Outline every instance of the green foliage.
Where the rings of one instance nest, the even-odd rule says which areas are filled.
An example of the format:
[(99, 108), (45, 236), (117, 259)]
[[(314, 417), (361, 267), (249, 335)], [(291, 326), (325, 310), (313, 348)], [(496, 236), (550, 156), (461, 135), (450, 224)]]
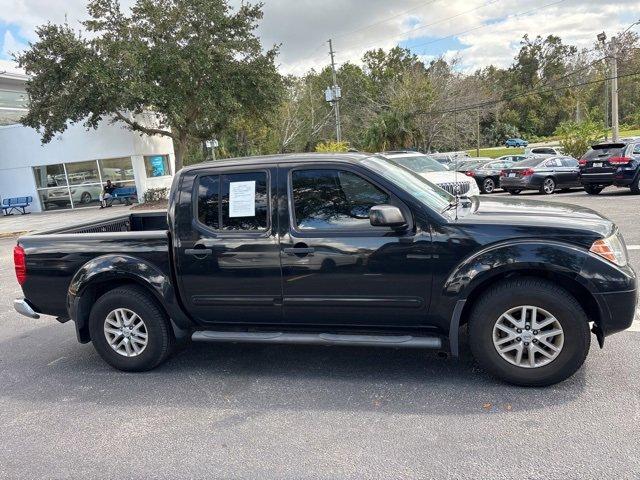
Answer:
[(349, 150), (349, 146), (348, 142), (326, 141), (318, 143), (315, 147), (315, 151), (325, 153), (347, 152)]
[(38, 39), (27, 51), (17, 57), (18, 63), (31, 76), (26, 86), (31, 108), (22, 123), (43, 130), (42, 142), (49, 142), (57, 132), (63, 132), (69, 122), (83, 122), (94, 129), (102, 118), (113, 118), (130, 128), (145, 134), (170, 136), (174, 141), (177, 167), (180, 168), (187, 144), (192, 139), (209, 139), (220, 134), (242, 116), (264, 120), (279, 104), (281, 96), (281, 79), (274, 62), (278, 49), (274, 47), (264, 52), (254, 30), (262, 16), (261, 5), (242, 4), (234, 11), (225, 0), (136, 0), (129, 15), (123, 13), (117, 0), (91, 0), (88, 5), (89, 19), (82, 24), (90, 34), (82, 38), (68, 26), (45, 25), (37, 29)]
[(557, 127), (555, 132), (560, 138), (560, 145), (565, 153), (579, 159), (588, 149), (591, 145), (603, 138), (606, 131), (602, 124), (589, 120), (587, 120), (579, 123), (573, 122), (563, 122)]
[(145, 202), (159, 202), (168, 200), (169, 189), (165, 187), (163, 188), (153, 188), (147, 189), (144, 193), (143, 197)]

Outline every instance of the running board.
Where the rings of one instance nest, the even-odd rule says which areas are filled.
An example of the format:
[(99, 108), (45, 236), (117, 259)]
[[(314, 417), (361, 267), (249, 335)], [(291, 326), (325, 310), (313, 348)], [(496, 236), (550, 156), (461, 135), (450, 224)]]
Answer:
[(436, 336), (386, 335), (362, 335), (315, 333), (254, 332), (208, 331), (197, 331), (192, 334), (192, 341), (218, 342), (268, 343), (275, 344), (335, 345), (359, 346), (382, 346), (400, 348), (442, 349), (442, 339)]

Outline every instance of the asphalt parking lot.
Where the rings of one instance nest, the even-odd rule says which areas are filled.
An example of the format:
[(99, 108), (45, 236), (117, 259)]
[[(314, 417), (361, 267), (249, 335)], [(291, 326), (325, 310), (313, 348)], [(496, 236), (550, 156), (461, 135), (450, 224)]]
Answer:
[[(15, 239), (0, 239), (0, 394), (0, 478), (320, 478), (402, 478), (509, 479), (640, 478), (640, 329), (637, 322), (630, 330), (609, 338), (601, 351), (594, 340), (586, 365), (570, 380), (546, 389), (517, 388), (500, 383), (481, 373), (467, 353), (457, 360), (443, 359), (429, 352), (358, 348), (194, 344), (182, 349), (161, 368), (141, 375), (114, 371), (99, 358), (91, 346), (76, 343), (73, 323), (59, 324), (52, 318), (30, 320), (15, 313), (10, 301), (21, 294), (13, 274), (11, 251)], [(548, 196), (523, 193), (522, 198), (580, 204), (595, 209), (618, 223), (630, 248), (631, 264), (640, 272), (640, 197), (610, 188), (597, 197), (579, 191)]]

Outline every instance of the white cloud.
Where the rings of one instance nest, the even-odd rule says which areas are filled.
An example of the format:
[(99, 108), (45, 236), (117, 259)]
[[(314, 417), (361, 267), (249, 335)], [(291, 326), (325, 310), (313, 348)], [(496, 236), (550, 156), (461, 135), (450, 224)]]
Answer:
[[(519, 41), (526, 32), (531, 36), (557, 34), (567, 43), (587, 48), (593, 44), (596, 33), (605, 30), (610, 36), (640, 17), (640, 3), (636, 0), (567, 0), (542, 8), (558, 0), (367, 0), (265, 0), (264, 17), (258, 31), (265, 45), (282, 44), (279, 62), (283, 72), (300, 74), (311, 68), (322, 69), (329, 61), (327, 39), (333, 37), (337, 62), (358, 61), (367, 49), (392, 47), (402, 40), (425, 38), (432, 44), (415, 49), (417, 54), (430, 58), (439, 52), (450, 56), (459, 54), (463, 66), (470, 69), (491, 64), (506, 66), (510, 64), (519, 47)], [(65, 14), (70, 25), (79, 27), (79, 22), (86, 17), (86, 0), (0, 0), (0, 21), (18, 26), (23, 37), (33, 41), (36, 26), (49, 21), (59, 23), (65, 21)], [(433, 42), (433, 39), (453, 35), (467, 47), (458, 51), (446, 51), (451, 42)], [(130, 6), (135, 0), (123, 0), (123, 7)], [(242, 0), (230, 0), (233, 5), (239, 5)], [(490, 21), (490, 26), (482, 27)]]
[(0, 53), (0, 55), (6, 58), (11, 58), (13, 53), (17, 53), (22, 50), (25, 46), (22, 42), (18, 41), (8, 29), (5, 33), (2, 46), (2, 50)]

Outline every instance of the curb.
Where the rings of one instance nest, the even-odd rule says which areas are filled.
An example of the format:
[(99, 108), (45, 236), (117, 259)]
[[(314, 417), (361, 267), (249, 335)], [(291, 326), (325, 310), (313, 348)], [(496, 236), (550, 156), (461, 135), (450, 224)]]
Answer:
[(29, 232), (25, 230), (26, 231), (6, 232), (0, 232), (0, 239), (3, 239), (17, 237), (27, 233)]

